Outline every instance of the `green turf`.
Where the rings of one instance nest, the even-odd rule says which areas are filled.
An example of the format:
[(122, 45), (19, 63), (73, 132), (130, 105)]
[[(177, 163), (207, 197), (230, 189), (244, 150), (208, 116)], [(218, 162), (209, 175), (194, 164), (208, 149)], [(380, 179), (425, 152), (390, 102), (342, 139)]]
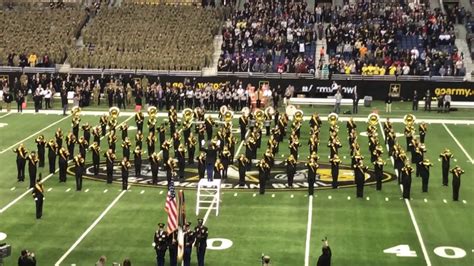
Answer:
[[(333, 252), (333, 265), (427, 265), (405, 203), (401, 198), (400, 187), (394, 182), (383, 183), (383, 191), (376, 191), (373, 186), (365, 186), (365, 195), (371, 199), (355, 199), (355, 188), (317, 191), (313, 203), (311, 234), (310, 265), (315, 265), (320, 252), (321, 238), (328, 236)], [(207, 265), (258, 265), (262, 252), (271, 256), (274, 265), (304, 265), (308, 208), (308, 198), (305, 191), (271, 191), (262, 196), (252, 195), (258, 191), (227, 190), (223, 192), (219, 217), (211, 213), (206, 223), (209, 228), (210, 238), (229, 238), (233, 243), (231, 248), (224, 250), (208, 250), (206, 257)], [(430, 124), (426, 144), (428, 151), (426, 156), (435, 164), (432, 170), (428, 193), (421, 193), (421, 179), (413, 177), (411, 206), (432, 265), (474, 265), (474, 230), (472, 229), (474, 196), (473, 165), (441, 124)], [(44, 218), (38, 221), (34, 219), (34, 203), (30, 194), (24, 197), (0, 215), (0, 231), (9, 234), (5, 242), (12, 244), (14, 256), (6, 260), (5, 265), (14, 265), (21, 249), (26, 248), (35, 251), (40, 265), (53, 265), (100, 215), (119, 194), (120, 185), (107, 185), (102, 182), (84, 180), (83, 192), (74, 192), (73, 176), (69, 176), (66, 184), (59, 182), (56, 174), (45, 183), (46, 189), (52, 188), (46, 195)], [(166, 214), (164, 210), (165, 192), (163, 188), (133, 187), (124, 195), (75, 249), (71, 252), (62, 265), (93, 265), (101, 255), (107, 255), (109, 263), (120, 261), (129, 256), (135, 265), (155, 265), (154, 251), (151, 245), (157, 222), (166, 222)], [(0, 118), (0, 122), (9, 124), (0, 129), (0, 152), (38, 131), (50, 138), (58, 126), (68, 133), (70, 126), (69, 118), (43, 131), (41, 130), (64, 117), (55, 115), (14, 114)], [(26, 191), (27, 183), (16, 183), (15, 154), (9, 151), (0, 155), (0, 209)], [(446, 147), (451, 148), (457, 162), (467, 173), (463, 176), (460, 198), (466, 202), (452, 202), (452, 187), (441, 187), (441, 163), (437, 160), (439, 153)], [(463, 125), (446, 125), (470, 155), (474, 157), (473, 126)], [(455, 259), (446, 259), (434, 253), (434, 249), (441, 246), (459, 247), (467, 252), (466, 257)], [(463, 110), (449, 114), (427, 113), (420, 111), (415, 113), (418, 118), (461, 119), (470, 117), (471, 112)], [(398, 257), (393, 254), (385, 254), (382, 250), (402, 244), (409, 245), (418, 257)], [(321, 131), (320, 161), (326, 163), (329, 152), (327, 147), (328, 127), (325, 122)], [(195, 224), (195, 190), (186, 190), (188, 219)], [(342, 161), (349, 164), (346, 125), (341, 123), (339, 135), (343, 145), (339, 154), (348, 158)], [(300, 159), (307, 158), (308, 124), (302, 128)], [(411, 103), (399, 103), (393, 106), (394, 114), (390, 117), (401, 117), (410, 110)], [(360, 136), (359, 140), (368, 165), (369, 160), (366, 137)], [(307, 107), (304, 113), (309, 114), (315, 110), (326, 116), (331, 107), (321, 107), (312, 110)], [(99, 117), (83, 116), (82, 121), (97, 125)], [(24, 141), (29, 150), (35, 149), (34, 136)], [(280, 146), (280, 155), (288, 155), (286, 139)], [(374, 108), (360, 108), (361, 116), (365, 116)], [(264, 136), (259, 156), (263, 153), (267, 143)], [(395, 124), (396, 131), (403, 133), (403, 124)], [(386, 171), (393, 172), (391, 162), (387, 159)], [(357, 123), (359, 131), (364, 131), (365, 123)], [(374, 102), (374, 107), (382, 108), (384, 103)], [(399, 137), (400, 144), (405, 145), (405, 138)], [(194, 250), (192, 265), (197, 265)], [(120, 140), (117, 154), (121, 157)], [(106, 149), (106, 141), (102, 140), (102, 148)], [(120, 117), (120, 123), (129, 117)], [(135, 132), (130, 130), (129, 136), (134, 136)], [(42, 169), (44, 177), (48, 169)], [(127, 124), (134, 125), (133, 119)]]

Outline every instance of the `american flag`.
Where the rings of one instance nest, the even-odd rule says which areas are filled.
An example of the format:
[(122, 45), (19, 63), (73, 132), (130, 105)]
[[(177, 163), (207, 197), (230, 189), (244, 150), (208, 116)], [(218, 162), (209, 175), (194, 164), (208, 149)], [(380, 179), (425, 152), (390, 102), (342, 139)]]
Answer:
[(172, 233), (174, 231), (178, 228), (178, 213), (176, 200), (176, 196), (174, 184), (173, 180), (171, 180), (168, 188), (168, 192), (167, 199), (165, 205), (165, 209), (168, 214), (167, 229), (168, 234)]

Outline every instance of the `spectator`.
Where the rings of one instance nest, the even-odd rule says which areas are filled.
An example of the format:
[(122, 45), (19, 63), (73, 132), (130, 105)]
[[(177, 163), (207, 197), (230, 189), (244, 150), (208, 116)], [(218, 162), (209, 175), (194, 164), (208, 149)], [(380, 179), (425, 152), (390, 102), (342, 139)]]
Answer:
[(446, 112), (450, 112), (451, 100), (451, 96), (450, 94), (446, 94), (444, 98), (444, 111)]
[(31, 253), (27, 250), (23, 250), (22, 249), (21, 254), (18, 260), (18, 266), (36, 266), (36, 261), (35, 254), (31, 252)]
[(385, 109), (386, 113), (391, 113), (391, 108), (393, 99), (392, 98), (391, 93), (388, 93), (388, 94), (385, 100), (385, 105), (386, 105)]
[(97, 261), (95, 265), (98, 266), (105, 266), (106, 264), (107, 258), (105, 256), (101, 256), (98, 261)]
[(340, 90), (337, 90), (336, 94), (335, 95), (335, 103), (334, 112), (337, 114), (341, 113), (340, 112), (340, 107), (342, 99), (342, 95)]

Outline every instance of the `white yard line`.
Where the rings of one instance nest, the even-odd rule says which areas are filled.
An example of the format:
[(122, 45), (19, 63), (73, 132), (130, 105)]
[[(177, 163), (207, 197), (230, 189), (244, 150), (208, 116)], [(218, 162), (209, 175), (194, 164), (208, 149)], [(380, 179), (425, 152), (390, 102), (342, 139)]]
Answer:
[[(432, 265), (429, 257), (421, 233), (413, 211), (409, 199), (404, 199), (406, 205), (412, 222), (415, 229), (416, 234), (424, 256), (425, 261), (427, 266), (431, 266)], [(379, 121), (380, 130), (384, 140), (386, 139), (386, 138), (381, 121)], [(394, 161), (393, 157), (389, 157), (391, 158), (392, 165), (394, 166)], [(400, 190), (403, 191), (403, 186), (404, 185), (400, 184)], [(398, 172), (396, 168), (395, 171), (398, 177)], [(388, 151), (388, 143), (386, 147)]]
[(306, 235), (305, 254), (304, 265), (307, 266), (309, 266), (310, 265), (309, 260), (310, 249), (311, 231), (312, 223), (313, 203), (313, 197), (311, 194), (308, 198), (309, 203), (308, 204), (308, 213), (307, 230)]
[(3, 118), (8, 116), (12, 114), (12, 112), (10, 112), (4, 115), (0, 116), (0, 118)]
[(465, 149), (454, 135), (446, 125), (447, 124), (443, 123), (442, 124), (446, 130), (456, 143), (459, 147), (464, 153), (471, 163), (472, 164), (474, 164), (474, 161)]
[(207, 220), (208, 219), (213, 207), (214, 203), (216, 203), (217, 199), (217, 196), (215, 196), (212, 201), (203, 219), (203, 224), (205, 224)]
[(7, 148), (2, 151), (0, 151), (0, 154), (2, 154), (8, 151), (10, 151), (17, 146), (22, 143), (31, 138), (35, 137), (42, 132), (51, 127), (52, 127), (66, 119), (67, 119), (72, 115), (68, 115), (57, 121), (38, 131), (34, 133), (22, 140)]
[[(24, 197), (29, 194), (32, 193), (33, 188), (29, 188), (29, 189), (19, 196), (13, 200), (0, 210), (0, 214), (4, 212), (8, 209), (15, 204)], [(53, 174), (49, 174), (49, 175), (42, 179), (42, 183), (46, 182), (47, 180), (53, 176)], [(60, 169), (56, 169), (55, 173), (57, 173), (59, 170)]]
[(128, 190), (123, 190), (109, 205), (99, 216), (86, 230), (76, 241), (62, 256), (55, 264), (55, 266), (57, 266), (61, 264), (66, 258), (82, 241), (95, 227), (113, 207), (127, 191)]

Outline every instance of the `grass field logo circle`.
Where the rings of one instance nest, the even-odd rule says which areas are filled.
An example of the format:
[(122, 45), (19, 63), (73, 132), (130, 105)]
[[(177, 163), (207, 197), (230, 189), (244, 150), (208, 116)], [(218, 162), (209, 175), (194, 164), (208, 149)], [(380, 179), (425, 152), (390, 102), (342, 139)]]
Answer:
[[(308, 171), (305, 162), (298, 162), (297, 169), (294, 179), (293, 188), (287, 187), (288, 179), (287, 181), (286, 167), (282, 161), (276, 161), (272, 168), (270, 177), (266, 184), (266, 189), (287, 190), (305, 190), (308, 188), (307, 175)], [(228, 169), (228, 178), (222, 181), (222, 189), (255, 189), (259, 188), (259, 176), (258, 169), (253, 165), (250, 170), (246, 172), (246, 186), (239, 186), (239, 172), (236, 165), (231, 165)], [(142, 163), (140, 171), (140, 177), (135, 176), (135, 169), (133, 164), (129, 171), (129, 178), (128, 182), (137, 185), (144, 186), (167, 187), (166, 173), (161, 167), (158, 173), (158, 184), (152, 185), (152, 177), (151, 168), (147, 161)], [(199, 181), (198, 171), (196, 165), (185, 167), (184, 178), (175, 180), (175, 186), (182, 188), (196, 188)], [(332, 188), (332, 178), (330, 165), (326, 164), (320, 164), (318, 171), (319, 178), (316, 180), (315, 189), (328, 189)], [(353, 170), (348, 166), (341, 165), (339, 169), (338, 186), (342, 188), (355, 186)], [(93, 175), (93, 166), (90, 164), (86, 165), (84, 178), (100, 181), (106, 181), (106, 164), (101, 162), (98, 175)], [(365, 185), (375, 185), (375, 179), (373, 170), (369, 169), (365, 177)], [(121, 170), (119, 166), (115, 166), (113, 172), (114, 181), (121, 183)], [(383, 172), (383, 182), (387, 182), (395, 180), (396, 176), (390, 173)], [(74, 166), (72, 164), (67, 170), (72, 175), (74, 175)]]

